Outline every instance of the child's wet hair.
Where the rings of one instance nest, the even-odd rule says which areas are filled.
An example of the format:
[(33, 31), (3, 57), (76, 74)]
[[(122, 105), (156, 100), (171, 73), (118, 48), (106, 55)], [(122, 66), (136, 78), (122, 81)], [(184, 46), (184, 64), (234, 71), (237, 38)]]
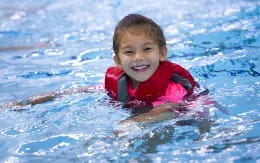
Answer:
[(113, 41), (113, 49), (115, 54), (118, 55), (119, 46), (120, 40), (120, 34), (121, 36), (123, 32), (129, 28), (134, 27), (139, 27), (143, 28), (150, 37), (155, 41), (156, 41), (160, 49), (165, 46), (166, 46), (166, 40), (162, 30), (160, 26), (158, 25), (152, 20), (144, 16), (137, 14), (130, 14), (126, 16), (117, 24), (117, 25), (114, 32)]

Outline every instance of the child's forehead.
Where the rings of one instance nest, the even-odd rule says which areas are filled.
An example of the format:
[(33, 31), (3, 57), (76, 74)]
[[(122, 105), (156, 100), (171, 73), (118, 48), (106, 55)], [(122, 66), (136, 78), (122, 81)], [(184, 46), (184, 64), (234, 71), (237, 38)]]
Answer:
[(149, 27), (143, 25), (139, 25), (137, 26), (129, 27), (122, 29), (119, 35), (120, 39), (118, 40), (121, 40), (124, 36), (128, 34), (137, 35), (142, 35), (144, 34), (147, 38), (155, 41), (156, 40), (155, 36), (152, 32), (150, 28), (149, 30)]
[(126, 32), (127, 32), (142, 33), (148, 30), (148, 27), (143, 25), (135, 25), (137, 26), (127, 27), (123, 30)]
[(136, 25), (134, 26), (126, 27), (122, 29), (123, 34), (125, 32), (135, 33), (133, 34), (138, 33), (136, 34), (144, 33), (148, 33), (150, 30), (148, 26), (146, 25)]

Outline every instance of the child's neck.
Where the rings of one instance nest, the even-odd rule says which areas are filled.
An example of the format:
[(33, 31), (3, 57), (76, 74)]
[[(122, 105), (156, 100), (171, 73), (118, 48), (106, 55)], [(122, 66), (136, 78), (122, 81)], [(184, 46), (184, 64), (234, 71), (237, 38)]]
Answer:
[(135, 80), (130, 79), (131, 81), (131, 85), (133, 89), (136, 89), (138, 86), (140, 82), (139, 82)]

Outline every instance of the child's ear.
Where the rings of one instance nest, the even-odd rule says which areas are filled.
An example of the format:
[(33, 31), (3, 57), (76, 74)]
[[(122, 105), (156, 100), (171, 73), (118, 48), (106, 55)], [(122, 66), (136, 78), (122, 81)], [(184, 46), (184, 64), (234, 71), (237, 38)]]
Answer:
[(160, 61), (163, 62), (161, 61), (166, 61), (167, 59), (167, 51), (168, 51), (166, 46), (163, 46), (160, 51)]
[(119, 57), (115, 55), (113, 58), (114, 59), (114, 63), (117, 64), (115, 65), (121, 68), (121, 63)]

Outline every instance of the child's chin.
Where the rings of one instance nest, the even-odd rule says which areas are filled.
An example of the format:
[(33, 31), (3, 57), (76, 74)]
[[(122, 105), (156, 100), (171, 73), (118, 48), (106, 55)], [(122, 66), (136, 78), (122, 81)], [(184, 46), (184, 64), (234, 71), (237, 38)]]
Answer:
[(134, 74), (136, 75), (132, 75), (131, 78), (132, 79), (138, 82), (144, 82), (148, 80), (151, 76), (147, 75), (142, 75), (144, 74), (140, 75), (142, 74)]
[(150, 78), (140, 78), (135, 81), (141, 82), (144, 82), (148, 80)]

